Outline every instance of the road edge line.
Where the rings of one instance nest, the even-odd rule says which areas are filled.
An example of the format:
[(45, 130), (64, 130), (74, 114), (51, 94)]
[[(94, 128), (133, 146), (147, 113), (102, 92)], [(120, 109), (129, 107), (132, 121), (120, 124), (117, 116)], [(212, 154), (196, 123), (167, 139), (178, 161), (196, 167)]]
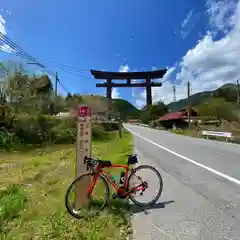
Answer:
[(214, 174), (219, 176), (227, 180), (235, 183), (239, 185), (240, 185), (240, 180), (237, 179), (233, 177), (229, 176), (214, 169), (210, 167), (208, 167), (187, 157), (186, 157), (171, 150), (152, 141), (138, 134), (126, 127), (125, 127), (129, 132), (143, 139), (143, 140), (147, 141), (156, 146), (178, 157), (195, 165), (209, 171), (210, 172), (214, 173)]

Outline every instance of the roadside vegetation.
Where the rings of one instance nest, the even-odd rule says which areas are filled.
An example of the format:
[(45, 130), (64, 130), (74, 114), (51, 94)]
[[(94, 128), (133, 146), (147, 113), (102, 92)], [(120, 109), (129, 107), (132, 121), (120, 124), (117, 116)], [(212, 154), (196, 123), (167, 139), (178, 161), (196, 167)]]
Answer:
[[(237, 86), (234, 84), (227, 84), (213, 91), (198, 93), (191, 96), (190, 100), (192, 108), (198, 115), (194, 117), (189, 127), (186, 123), (181, 125), (180, 123), (181, 127), (174, 127), (175, 123), (174, 120), (166, 122), (161, 122), (159, 119), (163, 114), (158, 116), (158, 119), (151, 121), (148, 122), (149, 126), (155, 128), (159, 129), (168, 130), (176, 134), (185, 135), (193, 137), (203, 138), (202, 134), (201, 134), (203, 130), (225, 132), (232, 132), (233, 138), (229, 141), (237, 143), (240, 143), (240, 106), (237, 102)], [(166, 106), (169, 111), (175, 112), (179, 111), (183, 109), (187, 109), (188, 99), (183, 99), (176, 102), (171, 103)], [(225, 139), (221, 137), (209, 137), (209, 139), (213, 139), (223, 141), (225, 141)], [(180, 120), (176, 123), (179, 125)]]
[[(23, 240), (28, 239), (38, 240), (43, 239), (100, 239), (125, 239), (131, 230), (129, 215), (129, 208), (126, 202), (118, 200), (111, 201), (109, 205), (101, 215), (90, 221), (86, 219), (78, 220), (73, 219), (66, 211), (64, 203), (64, 196), (68, 186), (75, 177), (75, 164), (76, 150), (75, 146), (76, 136), (76, 123), (73, 116), (78, 105), (83, 104), (88, 104), (98, 118), (98, 110), (103, 115), (120, 116), (116, 107), (111, 113), (107, 113), (105, 99), (100, 96), (84, 96), (77, 94), (70, 95), (66, 97), (54, 95), (52, 83), (47, 75), (38, 76), (25, 74), (19, 65), (10, 65), (0, 64), (4, 74), (1, 78), (0, 99), (0, 220), (0, 239), (6, 240), (15, 239)], [(93, 123), (92, 137), (93, 143), (93, 156), (111, 160), (116, 163), (127, 163), (127, 154), (132, 154), (132, 139), (130, 134), (124, 130), (120, 139), (118, 132), (119, 125), (115, 123), (100, 123)], [(60, 112), (66, 112), (71, 113), (69, 117), (60, 117), (55, 115)]]
[[(75, 176), (74, 166), (75, 162), (75, 146), (71, 145), (57, 145), (49, 147), (42, 148), (23, 153), (1, 153), (0, 158), (0, 173), (1, 177), (0, 188), (0, 239), (95, 239), (125, 239), (131, 229), (128, 213), (128, 207), (127, 203), (117, 200), (111, 200), (109, 206), (103, 211), (101, 215), (95, 218), (90, 221), (86, 219), (78, 220), (73, 219), (67, 212), (64, 203), (64, 196), (67, 188)], [(126, 154), (132, 153), (132, 141), (131, 136), (128, 132), (124, 132), (123, 138), (119, 138), (117, 133), (111, 133), (111, 140), (105, 141), (94, 141), (93, 146), (93, 155), (106, 159), (110, 159), (117, 163), (127, 163), (127, 158)]]

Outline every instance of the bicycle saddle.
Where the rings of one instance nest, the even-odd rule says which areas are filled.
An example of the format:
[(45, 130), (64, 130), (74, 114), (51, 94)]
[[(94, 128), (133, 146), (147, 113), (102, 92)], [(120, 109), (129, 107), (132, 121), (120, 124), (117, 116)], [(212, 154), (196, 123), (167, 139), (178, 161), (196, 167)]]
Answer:
[(108, 160), (98, 160), (98, 163), (103, 167), (108, 167), (112, 165), (112, 162)]

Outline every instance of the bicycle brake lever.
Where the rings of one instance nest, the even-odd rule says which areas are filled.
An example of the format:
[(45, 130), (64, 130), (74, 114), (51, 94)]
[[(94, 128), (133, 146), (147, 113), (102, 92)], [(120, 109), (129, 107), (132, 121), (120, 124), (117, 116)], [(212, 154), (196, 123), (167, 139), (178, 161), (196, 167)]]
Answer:
[(86, 155), (84, 158), (84, 164), (86, 164), (88, 159), (88, 157)]

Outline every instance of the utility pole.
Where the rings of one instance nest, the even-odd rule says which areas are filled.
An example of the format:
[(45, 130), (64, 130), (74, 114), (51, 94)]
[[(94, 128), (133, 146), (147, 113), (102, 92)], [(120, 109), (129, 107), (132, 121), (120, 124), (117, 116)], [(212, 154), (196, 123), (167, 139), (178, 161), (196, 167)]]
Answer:
[(55, 86), (54, 101), (54, 111), (56, 116), (57, 112), (57, 108), (56, 104), (57, 96), (57, 89), (59, 80), (58, 76), (58, 72), (56, 72), (55, 82)]
[(176, 102), (176, 86), (173, 86), (173, 102)]
[(58, 72), (56, 72), (55, 83), (55, 99), (57, 96), (57, 87), (59, 79), (58, 76)]
[(187, 87), (187, 92), (188, 106), (188, 126), (190, 126), (191, 111), (190, 98), (190, 83), (188, 80)]
[(240, 91), (239, 82), (237, 79), (237, 87), (236, 85), (237, 89), (237, 104), (240, 105)]

